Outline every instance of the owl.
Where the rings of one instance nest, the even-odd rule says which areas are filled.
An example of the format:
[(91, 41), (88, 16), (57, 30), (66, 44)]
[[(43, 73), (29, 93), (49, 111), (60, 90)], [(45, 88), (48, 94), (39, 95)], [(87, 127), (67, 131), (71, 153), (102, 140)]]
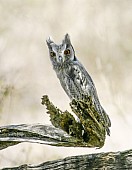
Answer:
[(111, 122), (108, 115), (107, 114), (101, 105), (99, 100), (95, 86), (91, 77), (84, 67), (77, 58), (75, 54), (75, 51), (71, 43), (70, 38), (68, 34), (66, 34), (61, 44), (58, 45), (54, 43), (52, 39), (50, 37), (46, 40), (49, 50), (49, 54), (50, 58), (53, 68), (54, 69), (62, 87), (71, 100), (75, 99), (78, 100), (83, 100), (85, 95), (90, 96), (91, 96), (93, 104), (94, 105), (97, 112), (101, 115), (102, 119), (104, 122), (107, 134), (110, 135), (110, 132), (109, 127), (111, 126)]

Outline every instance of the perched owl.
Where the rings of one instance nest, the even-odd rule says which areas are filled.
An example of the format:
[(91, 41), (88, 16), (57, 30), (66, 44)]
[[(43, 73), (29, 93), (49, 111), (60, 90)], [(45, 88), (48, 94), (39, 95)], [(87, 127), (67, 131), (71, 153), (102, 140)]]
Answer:
[(104, 109), (102, 107), (99, 101), (95, 86), (90, 76), (84, 67), (79, 61), (75, 55), (75, 52), (70, 40), (70, 38), (68, 34), (66, 34), (64, 38), (64, 39), (60, 45), (55, 44), (50, 38), (50, 37), (46, 40), (49, 49), (49, 53), (52, 64), (55, 71), (58, 77), (63, 88), (71, 100), (73, 99), (82, 100), (83, 100), (83, 97), (87, 95), (92, 97), (92, 101), (96, 109), (101, 115), (105, 125), (106, 129), (108, 135), (110, 135), (110, 131), (109, 128), (111, 125), (111, 123), (109, 117), (106, 113)]

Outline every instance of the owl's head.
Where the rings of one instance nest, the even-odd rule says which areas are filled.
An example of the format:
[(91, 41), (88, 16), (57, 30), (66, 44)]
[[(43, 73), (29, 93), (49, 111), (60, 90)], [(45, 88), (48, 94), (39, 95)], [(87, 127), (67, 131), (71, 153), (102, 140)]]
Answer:
[(73, 47), (71, 43), (70, 38), (68, 34), (66, 34), (60, 45), (55, 44), (51, 39), (50, 37), (46, 40), (49, 50), (50, 59), (51, 59), (54, 69), (55, 68), (59, 66), (59, 67), (63, 66), (68, 63), (73, 62), (71, 61), (76, 60), (75, 53)]

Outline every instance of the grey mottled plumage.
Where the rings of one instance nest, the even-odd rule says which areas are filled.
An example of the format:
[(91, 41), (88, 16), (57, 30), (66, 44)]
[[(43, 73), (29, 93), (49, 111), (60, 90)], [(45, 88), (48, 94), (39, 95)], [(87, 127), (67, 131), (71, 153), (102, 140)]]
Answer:
[(74, 99), (82, 99), (83, 101), (83, 97), (86, 95), (91, 96), (92, 98), (93, 103), (96, 109), (101, 115), (103, 120), (106, 127), (107, 134), (110, 135), (110, 131), (109, 128), (111, 125), (110, 119), (109, 118), (105, 111), (102, 107), (99, 101), (96, 90), (95, 86), (90, 76), (86, 70), (83, 66), (78, 60), (75, 55), (75, 52), (72, 45), (68, 34), (66, 34), (64, 39), (60, 45), (55, 44), (49, 37), (47, 40), (47, 44), (49, 49), (50, 57), (53, 67), (58, 77), (63, 88), (71, 100)]

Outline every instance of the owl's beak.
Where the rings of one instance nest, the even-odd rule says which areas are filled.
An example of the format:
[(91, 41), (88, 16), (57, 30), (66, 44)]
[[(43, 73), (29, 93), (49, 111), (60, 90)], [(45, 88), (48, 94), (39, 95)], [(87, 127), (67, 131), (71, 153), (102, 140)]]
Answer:
[(59, 63), (63, 63), (64, 61), (63, 62), (63, 58), (64, 57), (60, 56), (58, 58)]

